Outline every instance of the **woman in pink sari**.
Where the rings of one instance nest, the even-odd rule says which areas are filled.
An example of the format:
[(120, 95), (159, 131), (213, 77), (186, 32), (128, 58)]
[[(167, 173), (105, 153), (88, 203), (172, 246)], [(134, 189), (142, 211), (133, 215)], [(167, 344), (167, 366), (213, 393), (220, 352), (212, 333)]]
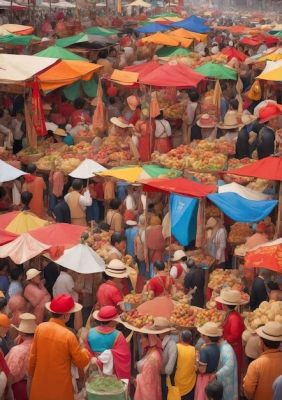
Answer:
[(161, 383), (160, 372), (162, 364), (162, 347), (161, 342), (157, 335), (148, 335), (142, 334), (140, 342), (143, 350), (144, 350), (144, 355), (142, 359), (137, 362), (137, 369), (139, 373), (136, 378), (136, 389), (134, 397), (134, 400), (162, 400)]

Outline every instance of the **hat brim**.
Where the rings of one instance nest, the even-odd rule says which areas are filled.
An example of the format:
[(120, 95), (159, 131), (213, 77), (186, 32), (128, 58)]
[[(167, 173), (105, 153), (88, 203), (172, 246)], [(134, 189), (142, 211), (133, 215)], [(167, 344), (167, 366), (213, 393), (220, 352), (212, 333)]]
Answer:
[(128, 272), (126, 272), (119, 274), (109, 271), (105, 270), (105, 274), (110, 277), (122, 279), (123, 278), (128, 278), (129, 275)]
[(259, 337), (272, 341), (276, 341), (281, 342), (282, 340), (282, 335), (276, 336), (272, 336), (268, 334), (263, 331), (264, 327), (265, 326), (260, 326), (262, 327), (257, 328), (255, 332), (256, 332)]
[(225, 125), (224, 123), (220, 123), (216, 125), (218, 126), (217, 127), (221, 129), (227, 130), (231, 130), (236, 129), (242, 126), (243, 125), (238, 124), (234, 125)]
[(200, 333), (206, 336), (211, 337), (221, 337), (223, 334), (223, 330), (219, 328), (218, 327), (218, 331), (217, 334), (212, 334), (208, 332), (204, 329), (202, 328), (204, 327), (198, 327), (197, 329), (199, 333)]
[(95, 310), (97, 311), (94, 311), (92, 315), (94, 319), (98, 321), (105, 322), (116, 321), (116, 319), (118, 315), (117, 314), (114, 316), (110, 318), (103, 318), (99, 317), (99, 310)]
[(252, 115), (252, 119), (248, 121), (244, 122), (242, 119), (242, 125), (245, 126), (250, 124), (256, 121), (257, 119), (257, 117), (253, 116)]
[(218, 125), (215, 123), (211, 125), (204, 125), (200, 123), (200, 121), (199, 121), (195, 123), (198, 125), (196, 126), (199, 126), (201, 128), (205, 128), (209, 129), (214, 128)]
[(215, 298), (215, 301), (221, 303), (221, 304), (232, 305), (244, 305), (249, 303), (249, 300), (241, 300), (238, 302), (229, 302), (223, 299), (221, 299), (223, 298), (219, 296)]
[(184, 258), (186, 257), (186, 261), (188, 258), (185, 254), (185, 256), (183, 255), (182, 257), (178, 258), (179, 257), (175, 258), (173, 257), (171, 260), (171, 262), (176, 262), (180, 261)]
[(11, 323), (11, 327), (12, 327), (18, 331), (18, 332), (26, 334), (34, 334), (36, 330), (37, 326), (36, 325), (33, 329), (27, 330), (20, 329), (20, 328), (12, 324)]
[(122, 321), (120, 317), (116, 317), (118, 318), (115, 318), (115, 321), (122, 324), (123, 325), (128, 329), (134, 332), (146, 334), (154, 334), (156, 335), (170, 332), (175, 329), (168, 327), (169, 328), (157, 329), (152, 326), (151, 328), (146, 327), (142, 328), (138, 328), (123, 321)]
[(54, 135), (63, 137), (67, 136), (67, 133), (66, 132), (62, 133), (58, 133), (54, 132)]
[(32, 279), (41, 274), (41, 271), (37, 271), (39, 272), (37, 273), (32, 276), (27, 278), (26, 276), (26, 281), (32, 280)]
[(45, 305), (45, 307), (49, 312), (57, 314), (62, 314), (60, 315), (75, 313), (81, 311), (82, 307), (82, 305), (78, 303), (75, 303), (74, 307), (70, 310), (66, 312), (60, 312), (52, 310), (50, 307), (51, 302), (47, 302)]
[(126, 124), (121, 121), (117, 118), (116, 117), (112, 117), (110, 120), (111, 123), (116, 126), (124, 129), (127, 128), (132, 127), (132, 125), (130, 124)]

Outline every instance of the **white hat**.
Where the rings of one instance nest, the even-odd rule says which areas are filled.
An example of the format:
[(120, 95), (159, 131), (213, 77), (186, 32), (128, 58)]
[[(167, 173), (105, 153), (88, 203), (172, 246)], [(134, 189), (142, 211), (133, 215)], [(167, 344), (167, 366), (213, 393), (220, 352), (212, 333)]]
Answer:
[(29, 334), (33, 334), (37, 328), (36, 319), (35, 315), (34, 315), (30, 313), (24, 313), (19, 316), (20, 320), (20, 323), (18, 327), (13, 325), (12, 326), (19, 332)]
[(206, 336), (211, 337), (221, 337), (223, 333), (223, 331), (219, 326), (219, 325), (213, 322), (208, 322), (196, 329), (200, 332), (200, 333)]
[(26, 280), (30, 280), (37, 276), (41, 273), (40, 271), (34, 268), (32, 268), (26, 271)]
[(132, 124), (128, 124), (126, 120), (121, 117), (117, 118), (118, 117), (112, 117), (110, 120), (110, 121), (112, 124), (121, 128), (126, 128), (133, 127), (133, 125)]
[(257, 120), (257, 117), (251, 114), (248, 110), (244, 110), (241, 117), (242, 123), (242, 124), (247, 125), (252, 123)]
[(222, 289), (220, 293), (220, 296), (216, 297), (215, 300), (216, 301), (223, 304), (230, 305), (241, 305), (246, 304), (250, 301), (246, 300), (241, 299), (241, 295), (240, 291), (236, 290), (228, 289), (224, 288), (226, 289)]
[(216, 45), (211, 48), (211, 52), (214, 56), (215, 55), (219, 53), (219, 49), (218, 45)]
[(268, 340), (273, 341), (282, 341), (282, 324), (279, 322), (273, 321), (271, 321), (262, 326), (257, 329), (256, 328), (256, 333), (261, 337)]
[(126, 223), (126, 225), (131, 226), (136, 226), (137, 224), (137, 222), (133, 220), (127, 220)]
[(183, 258), (186, 257), (187, 259), (187, 255), (186, 254), (183, 250), (179, 249), (181, 250), (177, 250), (175, 251), (171, 260), (173, 262), (179, 261)]
[(57, 128), (58, 130), (58, 125), (54, 124), (56, 123), (50, 122), (45, 122), (46, 130), (49, 130), (55, 132), (56, 130)]
[(233, 110), (228, 110), (225, 115), (224, 118), (224, 122), (220, 122), (218, 125), (219, 128), (228, 130), (229, 129), (235, 129), (240, 127), (240, 125), (238, 121), (239, 117), (239, 115), (237, 111)]
[(128, 273), (126, 265), (120, 260), (116, 259), (112, 260), (111, 260), (107, 266), (106, 264), (105, 271), (106, 275), (116, 278), (124, 278), (128, 277)]
[(63, 136), (61, 137), (66, 136), (67, 136), (67, 134), (65, 130), (60, 128), (57, 128), (54, 133), (54, 134), (58, 136)]

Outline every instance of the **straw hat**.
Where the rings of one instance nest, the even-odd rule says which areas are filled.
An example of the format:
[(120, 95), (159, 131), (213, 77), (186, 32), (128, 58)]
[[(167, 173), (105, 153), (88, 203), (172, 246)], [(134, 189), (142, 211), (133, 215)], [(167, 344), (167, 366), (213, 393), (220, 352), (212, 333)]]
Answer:
[(30, 280), (39, 275), (41, 272), (34, 268), (30, 268), (32, 269), (27, 270), (26, 275), (26, 280)]
[(240, 125), (238, 122), (238, 112), (234, 110), (228, 110), (225, 115), (224, 120), (224, 122), (220, 122), (217, 126), (221, 129), (227, 129), (225, 130), (231, 129), (235, 129), (240, 127)]
[(215, 218), (211, 217), (210, 217), (207, 222), (206, 225), (206, 229), (211, 229), (215, 228), (215, 227), (217, 224), (217, 220)]
[(53, 132), (54, 132), (58, 129), (58, 125), (52, 122), (45, 122), (46, 129), (47, 131), (49, 130)]
[(54, 134), (58, 136), (63, 136), (61, 137), (66, 136), (67, 136), (67, 134), (65, 130), (60, 128), (57, 128), (54, 133)]
[(270, 103), (272, 104), (268, 104), (264, 107), (259, 110), (259, 122), (263, 123), (276, 118), (280, 116), (282, 113), (282, 106), (278, 104), (274, 104)]
[(274, 321), (271, 321), (262, 326), (257, 329), (256, 328), (256, 333), (262, 338), (272, 341), (282, 341), (282, 324), (278, 322)]
[(137, 224), (137, 222), (133, 220), (127, 220), (126, 223), (126, 225), (131, 226), (136, 226)]
[(94, 312), (92, 315), (95, 320), (105, 322), (114, 320), (118, 315), (118, 313), (115, 307), (113, 306), (105, 306), (98, 310), (94, 311)]
[(257, 120), (257, 117), (251, 114), (248, 110), (244, 110), (241, 117), (242, 123), (244, 126), (252, 123)]
[(187, 260), (187, 256), (184, 251), (180, 249), (181, 250), (177, 250), (175, 251), (173, 256), (171, 260), (172, 262), (176, 262), (181, 260), (182, 258), (186, 257)]
[(126, 120), (124, 118), (120, 117), (116, 118), (118, 117), (112, 117), (110, 120), (111, 123), (116, 126), (124, 129), (127, 128), (132, 127), (132, 124), (128, 124)]
[(137, 107), (140, 103), (140, 99), (136, 96), (132, 95), (127, 98), (127, 102), (129, 107), (132, 111), (135, 111)]
[(247, 304), (248, 302), (248, 300), (242, 300), (240, 291), (236, 290), (228, 289), (222, 289), (220, 293), (220, 296), (216, 297), (215, 300), (217, 302), (228, 305), (240, 305)]
[(47, 310), (53, 313), (60, 314), (68, 314), (77, 312), (81, 310), (83, 306), (78, 303), (74, 302), (72, 296), (63, 294), (64, 295), (59, 295), (52, 300), (51, 302), (46, 302), (45, 306)]
[(208, 322), (196, 329), (200, 332), (200, 333), (206, 336), (211, 337), (221, 337), (223, 333), (223, 331), (216, 323), (212, 322)]
[(166, 329), (171, 327), (171, 325), (168, 319), (163, 317), (155, 317), (154, 320), (153, 329), (158, 330)]
[(19, 332), (29, 334), (33, 334), (37, 328), (36, 319), (35, 315), (34, 315), (30, 313), (24, 313), (19, 316), (20, 320), (20, 323), (18, 327), (14, 325), (11, 325)]
[(197, 122), (197, 125), (202, 128), (215, 128), (216, 126), (216, 122), (214, 118), (208, 114), (203, 114)]
[(124, 278), (128, 277), (128, 273), (126, 265), (120, 260), (116, 259), (112, 260), (111, 260), (108, 265), (106, 265), (105, 271), (106, 275), (107, 275), (114, 278)]

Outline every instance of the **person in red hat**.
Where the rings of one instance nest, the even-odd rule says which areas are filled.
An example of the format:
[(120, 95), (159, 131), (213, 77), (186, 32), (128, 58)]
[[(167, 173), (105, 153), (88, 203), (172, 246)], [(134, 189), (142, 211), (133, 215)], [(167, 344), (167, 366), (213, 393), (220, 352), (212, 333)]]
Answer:
[(95, 311), (92, 316), (97, 323), (97, 325), (89, 331), (86, 342), (86, 346), (95, 358), (92, 362), (99, 366), (103, 371), (104, 373), (111, 374), (115, 373), (118, 379), (130, 379), (131, 373), (131, 355), (129, 346), (124, 336), (120, 331), (116, 329), (116, 323), (115, 319), (118, 315), (117, 309), (113, 306), (104, 306), (99, 311)]
[(276, 132), (279, 127), (279, 119), (281, 118), (282, 110), (282, 106), (276, 103), (272, 102), (267, 104), (259, 110), (259, 122), (265, 123), (265, 126), (259, 131), (257, 151), (258, 151), (258, 158), (261, 159), (269, 156), (275, 152), (275, 138)]
[(70, 314), (78, 312), (82, 309), (82, 306), (74, 301), (72, 297), (68, 295), (59, 295), (50, 302), (46, 303), (46, 309), (50, 312), (52, 316), (50, 320), (39, 325), (36, 330), (33, 343), (31, 348), (28, 372), (31, 379), (30, 395), (29, 400), (56, 400), (54, 399), (74, 400), (74, 390), (71, 372), (72, 364), (79, 368), (83, 368), (87, 366), (90, 361), (90, 355), (87, 349), (82, 349), (74, 333), (66, 328), (66, 324), (70, 317)]

